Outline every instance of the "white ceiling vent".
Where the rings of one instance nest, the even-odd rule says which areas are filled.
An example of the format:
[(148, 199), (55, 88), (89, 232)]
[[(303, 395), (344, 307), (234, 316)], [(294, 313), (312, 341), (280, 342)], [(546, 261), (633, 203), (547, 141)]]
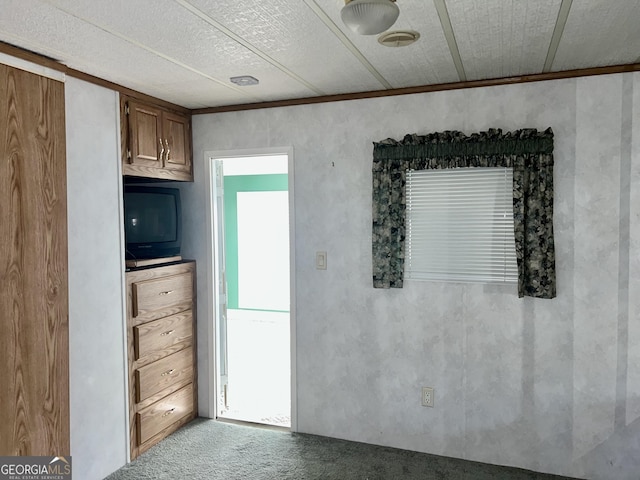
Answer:
[(377, 41), (382, 45), (390, 47), (401, 47), (409, 45), (415, 42), (420, 38), (420, 34), (415, 31), (392, 31), (379, 36)]

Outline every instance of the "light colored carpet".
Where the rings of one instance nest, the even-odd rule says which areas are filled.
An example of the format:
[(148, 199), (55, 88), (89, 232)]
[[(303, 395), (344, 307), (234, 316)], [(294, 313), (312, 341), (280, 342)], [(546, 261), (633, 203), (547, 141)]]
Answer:
[(558, 480), (566, 478), (512, 468), (501, 467), (455, 459), (304, 434), (292, 434), (288, 432), (220, 422), (208, 419), (196, 419), (127, 465), (109, 476), (107, 480), (179, 480), (183, 479), (258, 480), (391, 480), (395, 479), (410, 480)]

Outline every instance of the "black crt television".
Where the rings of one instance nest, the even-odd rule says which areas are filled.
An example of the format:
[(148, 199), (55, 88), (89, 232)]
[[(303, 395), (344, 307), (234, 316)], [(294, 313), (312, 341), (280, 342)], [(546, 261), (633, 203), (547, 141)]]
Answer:
[(124, 207), (126, 259), (149, 259), (170, 257), (180, 255), (182, 235), (182, 222), (180, 192), (177, 188), (171, 188), (144, 186), (124, 186)]

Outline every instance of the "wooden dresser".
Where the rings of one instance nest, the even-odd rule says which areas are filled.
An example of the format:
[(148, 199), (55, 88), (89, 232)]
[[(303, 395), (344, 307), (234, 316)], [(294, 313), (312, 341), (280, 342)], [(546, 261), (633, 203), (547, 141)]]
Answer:
[(131, 460), (197, 416), (196, 352), (195, 323), (195, 262), (185, 262), (176, 264), (126, 271), (127, 305), (127, 319)]

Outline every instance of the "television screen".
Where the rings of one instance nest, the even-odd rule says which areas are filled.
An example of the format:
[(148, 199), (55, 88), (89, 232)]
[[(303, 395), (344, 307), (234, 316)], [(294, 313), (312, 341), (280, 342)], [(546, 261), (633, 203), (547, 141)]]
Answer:
[(176, 216), (169, 213), (175, 211), (175, 199), (172, 195), (162, 194), (151, 195), (143, 193), (129, 193), (127, 200), (132, 206), (127, 210), (126, 229), (126, 233), (128, 241), (134, 243), (163, 242), (176, 240)]
[(181, 229), (181, 219), (179, 190), (170, 188), (150, 187), (126, 187), (124, 195), (125, 237), (128, 259), (141, 259), (158, 258), (179, 255), (180, 251)]

